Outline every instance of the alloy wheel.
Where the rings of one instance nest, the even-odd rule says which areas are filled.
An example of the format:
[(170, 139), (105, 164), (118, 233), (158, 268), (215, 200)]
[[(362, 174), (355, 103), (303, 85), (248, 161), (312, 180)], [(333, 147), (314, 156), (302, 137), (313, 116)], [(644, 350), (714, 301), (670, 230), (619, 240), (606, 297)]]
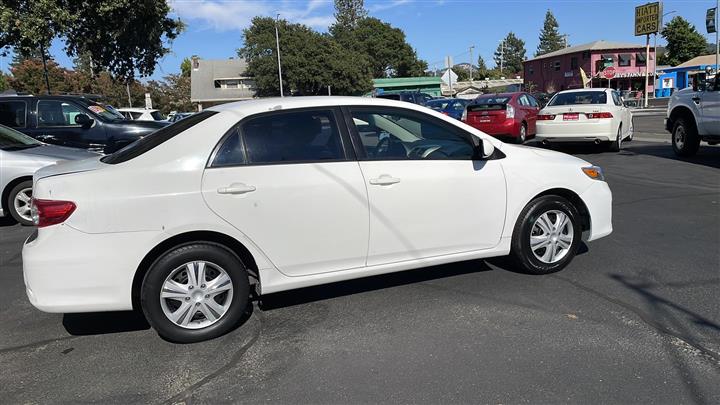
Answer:
[(684, 127), (680, 125), (676, 128), (675, 132), (674, 137), (675, 144), (678, 150), (682, 150), (684, 146), (685, 138), (686, 135)]
[(28, 187), (20, 190), (15, 196), (13, 202), (13, 206), (16, 213), (24, 220), (32, 222), (31, 208), (32, 194), (32, 188)]
[(160, 301), (163, 312), (168, 319), (176, 325), (188, 329), (199, 329), (212, 325), (226, 314), (232, 301), (233, 291), (232, 279), (224, 269), (213, 263), (205, 261), (193, 261), (182, 265), (172, 271), (163, 284), (160, 294)]
[(560, 261), (567, 255), (571, 248), (574, 235), (574, 231), (571, 219), (568, 215), (561, 211), (557, 210), (550, 210), (539, 216), (533, 225), (530, 236), (530, 247), (535, 257), (542, 262), (551, 264)]

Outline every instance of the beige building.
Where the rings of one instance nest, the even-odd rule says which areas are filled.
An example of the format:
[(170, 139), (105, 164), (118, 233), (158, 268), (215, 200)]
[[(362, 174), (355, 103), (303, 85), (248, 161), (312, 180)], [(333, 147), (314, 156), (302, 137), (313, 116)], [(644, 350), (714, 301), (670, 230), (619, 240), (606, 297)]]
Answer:
[(235, 101), (251, 99), (255, 97), (255, 88), (253, 79), (246, 74), (247, 64), (244, 59), (206, 60), (193, 56), (191, 60), (191, 101), (197, 103), (199, 112), (205, 107)]

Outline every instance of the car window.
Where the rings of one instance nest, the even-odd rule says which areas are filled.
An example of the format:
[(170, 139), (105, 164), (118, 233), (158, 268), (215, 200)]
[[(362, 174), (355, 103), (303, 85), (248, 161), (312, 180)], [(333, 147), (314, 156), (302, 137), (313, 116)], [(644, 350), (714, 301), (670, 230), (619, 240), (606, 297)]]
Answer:
[(79, 126), (75, 121), (76, 117), (81, 114), (85, 114), (85, 112), (73, 104), (64, 101), (56, 100), (40, 100), (37, 107), (38, 113), (38, 127)]
[(144, 113), (136, 112), (129, 112), (130, 115), (133, 120), (139, 120), (143, 114)]
[(473, 158), (474, 150), (472, 143), (462, 134), (460, 128), (456, 129), (431, 117), (418, 113), (394, 109), (377, 109), (357, 108), (351, 110), (354, 123), (368, 159), (374, 160), (435, 159), (469, 160)]
[(520, 105), (525, 106), (530, 106), (530, 103), (527, 97), (524, 94), (519, 97), (519, 101)]
[(547, 106), (577, 105), (582, 104), (607, 104), (607, 95), (605, 91), (572, 91), (574, 92), (562, 93), (558, 93), (552, 98)]
[(0, 104), (0, 124), (13, 128), (24, 128), (26, 124), (27, 109), (25, 101), (2, 101)]
[(151, 114), (152, 118), (157, 121), (162, 120), (164, 120), (164, 118), (160, 112), (158, 111), (152, 111)]
[(527, 95), (527, 99), (529, 100), (531, 106), (535, 107), (539, 107), (539, 103), (538, 102), (533, 96)]
[(149, 151), (161, 144), (210, 117), (219, 112), (208, 110), (195, 114), (192, 116), (159, 129), (121, 149), (112, 154), (106, 156), (101, 159), (102, 163), (112, 164), (116, 164), (128, 161)]
[(242, 123), (238, 132), (227, 137), (217, 152), (212, 166), (220, 166), (244, 164), (263, 164), (315, 162), (345, 160), (340, 133), (332, 110), (305, 111), (277, 113), (249, 119)]

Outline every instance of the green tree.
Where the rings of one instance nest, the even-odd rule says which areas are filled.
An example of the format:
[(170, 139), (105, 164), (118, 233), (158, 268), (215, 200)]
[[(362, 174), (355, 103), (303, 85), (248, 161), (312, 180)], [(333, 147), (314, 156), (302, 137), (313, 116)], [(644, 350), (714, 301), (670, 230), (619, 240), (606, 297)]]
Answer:
[(403, 31), (375, 18), (366, 18), (359, 21), (356, 28), (348, 35), (338, 38), (339, 42), (347, 49), (351, 49), (357, 53), (365, 56), (365, 62), (369, 64), (371, 73), (374, 78), (393, 77), (406, 77), (423, 76), (428, 67), (426, 62), (418, 58), (416, 52), (407, 42)]
[(181, 72), (181, 76), (184, 77), (190, 77), (191, 75), (191, 62), (190, 58), (184, 58), (180, 66)]
[[(23, 58), (11, 63), (10, 68), (11, 76), (9, 80), (9, 86), (15, 90), (35, 94), (45, 94), (46, 90), (42, 60), (30, 58)], [(48, 77), (51, 89), (55, 92), (76, 92), (75, 84), (74, 72), (62, 68), (52, 59), (47, 59)]]
[(184, 26), (179, 20), (168, 17), (170, 8), (166, 1), (104, 0), (93, 1), (77, 0), (3, 0), (0, 4), (0, 48), (12, 47), (15, 54), (27, 55), (41, 48), (47, 49), (52, 40), (61, 39), (65, 44), (65, 51), (70, 56), (89, 55), (95, 68), (99, 71), (106, 69), (115, 76), (129, 78), (134, 76), (136, 72), (143, 76), (151, 75), (159, 59), (170, 51), (165, 44), (178, 36)]
[(8, 81), (7, 77), (4, 73), (0, 72), (0, 93), (9, 89)]
[(563, 36), (558, 32), (559, 25), (555, 17), (551, 11), (547, 10), (543, 27), (539, 37), (540, 41), (536, 51), (535, 56), (538, 56), (565, 48)]
[[(301, 24), (292, 24), (282, 19), (279, 24), (281, 54), (282, 58), (283, 84), (286, 90), (302, 95), (320, 95), (327, 94), (327, 86), (331, 86), (332, 94), (343, 95), (359, 94), (371, 90), (370, 78), (362, 63), (357, 63), (358, 59), (355, 53), (339, 45), (330, 35), (318, 33)], [(279, 94), (279, 83), (275, 45), (275, 20), (267, 17), (255, 17), (252, 21), (251, 26), (243, 31), (244, 45), (237, 53), (248, 61), (248, 73), (254, 77), (258, 96), (270, 96)]]
[(661, 32), (662, 37), (667, 41), (666, 51), (662, 57), (658, 62), (664, 65), (676, 66), (693, 58), (705, 54), (707, 51), (708, 45), (706, 39), (696, 29), (692, 24), (680, 16), (676, 16), (668, 23), (663, 28)]
[(523, 70), (523, 66), (522, 64), (525, 59), (526, 51), (525, 46), (525, 42), (516, 36), (513, 32), (509, 32), (498, 47), (494, 54), (494, 60), (497, 66), (500, 67), (502, 62), (503, 69), (502, 70), (505, 75), (515, 74)]
[(364, 7), (364, 0), (334, 0), (335, 12), (334, 14), (336, 21), (330, 28), (330, 32), (335, 36), (339, 35), (343, 32), (351, 30), (357, 27), (359, 21), (366, 18), (368, 16), (368, 12)]
[(478, 56), (476, 74), (475, 76), (480, 80), (484, 79), (487, 75), (488, 73), (488, 69), (486, 63), (484, 59), (481, 55)]

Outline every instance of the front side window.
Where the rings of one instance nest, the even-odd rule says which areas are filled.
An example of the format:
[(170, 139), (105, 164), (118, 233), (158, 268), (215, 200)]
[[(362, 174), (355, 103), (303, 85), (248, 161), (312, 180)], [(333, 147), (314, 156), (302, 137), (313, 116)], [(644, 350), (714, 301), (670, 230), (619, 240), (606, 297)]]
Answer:
[(462, 134), (461, 130), (422, 114), (395, 109), (372, 109), (358, 108), (352, 110), (352, 118), (368, 159), (373, 160), (416, 160), (420, 159), (435, 160), (471, 160), (474, 155), (474, 149), (471, 141)]
[(79, 126), (74, 119), (78, 116), (85, 113), (80, 108), (70, 103), (58, 100), (42, 100), (38, 102), (38, 127), (45, 127)]
[(0, 124), (13, 128), (24, 128), (26, 125), (26, 103), (23, 101), (4, 101), (0, 103)]
[(283, 112), (251, 118), (241, 124), (239, 131), (231, 132), (217, 151), (213, 166), (223, 166), (245, 164), (264, 164), (336, 161), (345, 159), (340, 133), (333, 110), (313, 110), (311, 111)]

